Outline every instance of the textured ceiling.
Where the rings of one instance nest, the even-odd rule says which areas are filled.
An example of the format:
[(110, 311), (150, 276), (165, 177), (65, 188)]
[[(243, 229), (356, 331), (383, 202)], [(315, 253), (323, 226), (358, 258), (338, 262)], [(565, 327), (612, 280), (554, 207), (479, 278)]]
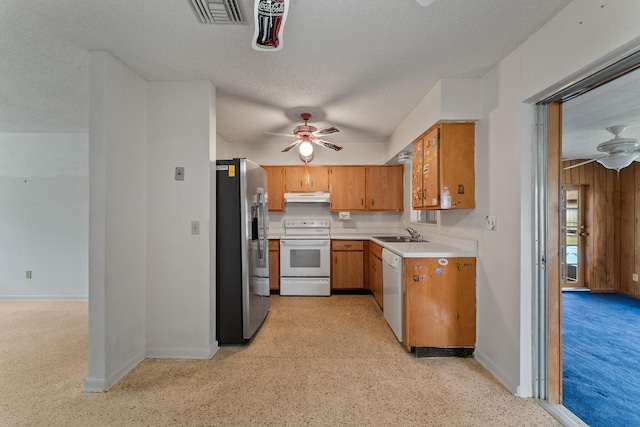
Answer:
[(583, 159), (595, 157), (602, 155), (596, 148), (598, 144), (612, 139), (613, 135), (605, 129), (612, 126), (621, 125), (627, 125), (626, 129), (619, 135), (622, 137), (640, 139), (640, 71), (634, 71), (569, 101), (563, 104), (563, 134), (562, 138), (563, 158), (568, 159)]
[(187, 0), (47, 0), (43, 1), (1, 0), (0, 11), (0, 132), (86, 132), (88, 128), (88, 50), (107, 50), (147, 80), (211, 80), (217, 88), (217, 130), (227, 142), (281, 141), (278, 136), (265, 136), (263, 131), (291, 133), (300, 112), (308, 109), (315, 115), (311, 123), (318, 127), (335, 125), (343, 131), (327, 139), (337, 143), (362, 142), (383, 142), (441, 77), (480, 77), (568, 4), (570, 0), (437, 0), (423, 8), (415, 0), (321, 1), (292, 0), (284, 29), (283, 48), (280, 52), (257, 52), (250, 47), (253, 34), (253, 0), (239, 0), (247, 25), (210, 25), (198, 23)]

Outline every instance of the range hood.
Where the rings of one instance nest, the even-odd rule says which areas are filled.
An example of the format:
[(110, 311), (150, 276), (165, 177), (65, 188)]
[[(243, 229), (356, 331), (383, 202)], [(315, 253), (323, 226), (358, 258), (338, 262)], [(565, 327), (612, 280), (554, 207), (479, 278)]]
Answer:
[(312, 193), (285, 193), (284, 196), (285, 202), (290, 203), (330, 203), (330, 193), (326, 192), (314, 192)]

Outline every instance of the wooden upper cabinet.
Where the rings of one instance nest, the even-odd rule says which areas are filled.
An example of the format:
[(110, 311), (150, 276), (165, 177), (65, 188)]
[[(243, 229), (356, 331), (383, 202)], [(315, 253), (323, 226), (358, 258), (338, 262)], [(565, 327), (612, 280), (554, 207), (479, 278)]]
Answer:
[(315, 192), (320, 191), (325, 192), (329, 192), (329, 168), (326, 166), (285, 166), (285, 192)]
[(413, 143), (412, 163), (412, 205), (414, 209), (442, 209), (442, 193), (446, 186), (451, 196), (451, 209), (466, 209), (475, 208), (475, 176), (474, 165), (475, 123), (440, 123), (431, 128)]
[(329, 192), (329, 168), (325, 166), (316, 166), (312, 167), (308, 167), (307, 172), (308, 176), (307, 187), (309, 191), (316, 192), (320, 191), (325, 192)]
[(362, 211), (366, 210), (366, 167), (362, 166), (332, 166), (329, 170), (329, 180), (331, 196), (330, 207), (330, 211)]
[(301, 192), (306, 191), (306, 176), (305, 178), (306, 167), (302, 166), (287, 166), (285, 169), (285, 192)]
[(413, 208), (422, 208), (423, 206), (422, 200), (423, 194), (422, 183), (423, 185), (423, 173), (422, 169), (423, 159), (423, 139), (422, 137), (413, 142), (412, 155), (411, 189), (411, 202)]
[(284, 211), (284, 166), (261, 166), (267, 173), (267, 190), (269, 207), (269, 211)]
[(367, 208), (371, 211), (403, 211), (403, 165), (395, 166), (367, 166), (367, 180), (366, 184), (367, 198)]
[(424, 207), (439, 207), (441, 191), (440, 192), (439, 179), (439, 128), (435, 128), (428, 132), (423, 139), (423, 159), (422, 163), (423, 177), (423, 181), (422, 185), (423, 193), (422, 199)]

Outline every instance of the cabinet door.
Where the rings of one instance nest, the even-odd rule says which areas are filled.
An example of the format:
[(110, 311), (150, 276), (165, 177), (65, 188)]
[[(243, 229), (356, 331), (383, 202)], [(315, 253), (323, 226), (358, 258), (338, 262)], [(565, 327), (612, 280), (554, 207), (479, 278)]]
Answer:
[(439, 128), (435, 128), (425, 135), (423, 142), (423, 193), (422, 202), (424, 207), (436, 207), (440, 205), (439, 170)]
[(475, 141), (475, 123), (445, 123), (441, 125), (439, 152), (440, 156), (440, 189), (447, 186), (451, 194), (452, 202), (452, 209), (466, 209), (475, 208), (475, 171), (474, 167), (475, 159), (474, 151)]
[(383, 307), (383, 300), (382, 277), (382, 260), (375, 255), (374, 252), (369, 252), (369, 281), (370, 279), (369, 287), (376, 301), (382, 309)]
[(420, 138), (413, 143), (412, 150), (412, 161), (411, 202), (413, 208), (423, 208), (423, 166), (422, 168), (423, 160), (423, 138)]
[(403, 211), (403, 165), (396, 166), (369, 166), (367, 169), (368, 172), (366, 185), (368, 197), (367, 195), (368, 210), (375, 211)]
[(270, 290), (279, 290), (280, 270), (279, 245), (279, 240), (273, 239), (269, 241), (269, 278)]
[(312, 167), (308, 167), (307, 170), (308, 175), (307, 182), (307, 187), (308, 191), (313, 192), (319, 192), (317, 191), (328, 192), (329, 190), (329, 168), (324, 166), (317, 166)]
[(331, 194), (330, 211), (364, 211), (366, 208), (365, 204), (366, 190), (366, 168), (361, 166), (334, 166), (330, 168), (330, 190)]
[(403, 287), (405, 314), (403, 343), (408, 346), (441, 347), (473, 347), (475, 343), (476, 314), (475, 287), (476, 258), (450, 258), (446, 259), (425, 258), (421, 259), (405, 259), (404, 264), (404, 283)]
[(302, 166), (286, 166), (285, 169), (285, 192), (306, 192), (306, 177), (305, 175), (306, 167)]
[(363, 251), (359, 251), (333, 251), (332, 254), (333, 261), (331, 275), (331, 285), (333, 289), (364, 289), (364, 277), (363, 264), (364, 256)]
[(284, 211), (283, 181), (284, 175), (284, 167), (280, 166), (262, 166), (267, 173), (268, 188), (267, 188), (269, 208), (269, 211)]

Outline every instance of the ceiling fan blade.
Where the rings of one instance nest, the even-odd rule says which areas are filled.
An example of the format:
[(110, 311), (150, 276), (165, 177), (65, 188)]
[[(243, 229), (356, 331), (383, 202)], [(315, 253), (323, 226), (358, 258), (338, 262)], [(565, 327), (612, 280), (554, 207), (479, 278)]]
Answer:
[(607, 156), (601, 156), (594, 158), (580, 163), (563, 168), (563, 170), (566, 170), (584, 165), (589, 163), (594, 162), (605, 157), (609, 157)]
[(279, 136), (294, 137), (295, 139), (296, 135), (288, 134), (279, 133), (267, 132), (263, 132), (266, 134)]
[(344, 147), (321, 139), (316, 139), (311, 142), (313, 142), (326, 148), (332, 149), (336, 151), (340, 151)]
[(298, 145), (302, 142), (301, 140), (297, 140), (297, 141), (289, 145), (282, 150), (282, 152), (287, 152)]
[(333, 126), (325, 128), (321, 129), (320, 129), (313, 132), (314, 137), (315, 136), (324, 136), (339, 132), (340, 132), (340, 130), (334, 126)]

